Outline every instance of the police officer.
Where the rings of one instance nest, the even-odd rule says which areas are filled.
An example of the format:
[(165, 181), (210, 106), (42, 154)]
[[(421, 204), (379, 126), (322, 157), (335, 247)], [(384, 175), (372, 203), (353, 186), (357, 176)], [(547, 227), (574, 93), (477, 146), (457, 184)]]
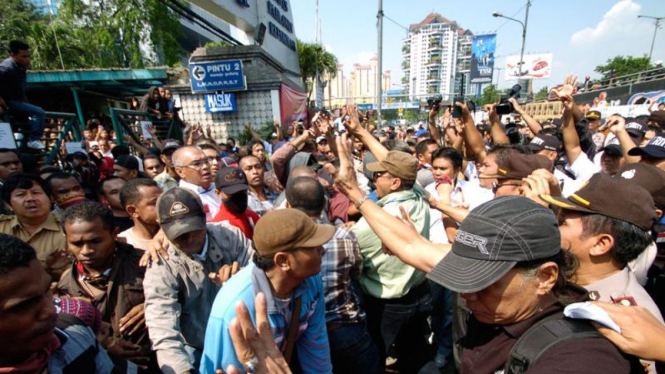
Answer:
[[(569, 250), (579, 260), (579, 266), (573, 277), (575, 282), (587, 289), (591, 300), (611, 302), (620, 305), (637, 305), (647, 308), (662, 324), (663, 318), (655, 303), (639, 283), (634, 274), (627, 265), (641, 254), (652, 241), (649, 231), (656, 220), (654, 201), (650, 193), (641, 187), (622, 178), (614, 178), (602, 173), (597, 173), (583, 187), (566, 199), (542, 194), (540, 198), (555, 206), (562, 208), (559, 214), (559, 221), (561, 236), (561, 248)], [(654, 362), (650, 362), (650, 372), (655, 372)]]

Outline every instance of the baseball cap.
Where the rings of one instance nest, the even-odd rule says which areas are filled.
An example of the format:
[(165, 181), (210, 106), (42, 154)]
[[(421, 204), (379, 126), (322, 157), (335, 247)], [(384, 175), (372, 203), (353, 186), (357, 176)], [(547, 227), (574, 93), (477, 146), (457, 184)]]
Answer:
[[(665, 111), (655, 111), (650, 113), (649, 118), (648, 116), (647, 121), (651, 121), (656, 123), (661, 126), (665, 126)], [(665, 102), (660, 101), (662, 102), (658, 105), (662, 104), (665, 104)]]
[(473, 209), (461, 224), (452, 245), (452, 250), (426, 275), (429, 279), (455, 292), (470, 293), (482, 290), (493, 284), (510, 271), (518, 262), (545, 259), (560, 253), (560, 234), (556, 217), (552, 211), (524, 197), (507, 196), (494, 199)]
[(640, 138), (640, 137), (644, 136), (648, 129), (648, 127), (644, 124), (640, 122), (636, 121), (628, 123), (625, 126), (627, 132), (632, 136)]
[(632, 156), (641, 156), (646, 155), (655, 158), (665, 158), (665, 136), (661, 135), (654, 137), (646, 146), (642, 147), (637, 147), (630, 150), (628, 154)]
[(553, 163), (547, 158), (541, 155), (528, 155), (517, 153), (511, 153), (503, 165), (499, 165), (497, 174), (490, 175), (486, 174), (481, 174), (478, 178), (485, 179), (489, 179), (493, 178), (502, 179), (516, 179), (520, 180), (527, 177), (536, 170), (541, 169), (545, 169), (549, 171), (553, 170)]
[(389, 151), (384, 160), (379, 162), (373, 162), (367, 165), (367, 170), (374, 172), (388, 172), (394, 176), (404, 180), (415, 181), (417, 176), (418, 160), (410, 154), (399, 151)]
[(592, 111), (588, 111), (586, 115), (586, 118), (593, 120), (601, 119), (601, 114), (600, 112), (595, 110), (590, 110)]
[(615, 138), (610, 139), (604, 147), (599, 150), (599, 152), (606, 152), (611, 155), (617, 157), (622, 157), (623, 155), (623, 149), (622, 149), (619, 141), (618, 138), (614, 137)]
[(327, 141), (327, 138), (324, 136), (320, 136), (316, 138), (316, 143), (318, 144), (322, 142), (323, 141)]
[(271, 134), (271, 138), (277, 138), (278, 137), (277, 133), (274, 132)]
[(331, 225), (316, 224), (313, 220), (304, 213), (295, 209), (280, 209), (266, 213), (257, 223), (254, 230), (253, 242), (257, 253), (263, 257), (270, 257), (279, 252), (289, 251), (299, 248), (307, 248), (316, 247), (324, 244), (331, 240), (335, 232), (335, 227)]
[(542, 150), (561, 151), (562, 145), (558, 138), (554, 136), (542, 134), (538, 134), (531, 141), (528, 146), (533, 152), (537, 152)]
[(173, 139), (165, 139), (163, 143), (163, 147), (162, 151), (165, 151), (171, 149), (176, 149), (181, 147), (182, 145), (180, 142), (180, 141)]
[(603, 173), (596, 173), (574, 193), (567, 198), (544, 195), (540, 195), (541, 199), (551, 204), (567, 210), (571, 210), (585, 213), (598, 214), (624, 221), (648, 230), (656, 219), (654, 201), (649, 192), (642, 188), (622, 178), (614, 178)]
[(627, 181), (643, 188), (650, 193), (657, 207), (661, 209), (665, 209), (665, 172), (656, 166), (644, 163), (635, 163), (626, 165), (615, 174), (614, 178), (621, 178)]
[(418, 137), (425, 136), (429, 136), (429, 132), (427, 130), (423, 129), (418, 129), (420, 130), (416, 131), (415, 136)]
[(131, 155), (121, 155), (113, 160), (115, 164), (130, 170), (139, 170), (138, 160), (133, 156)]
[(238, 167), (222, 167), (216, 175), (215, 184), (217, 189), (229, 195), (248, 190), (247, 179), (244, 172)]
[(190, 191), (180, 187), (175, 187), (163, 193), (159, 198), (157, 203), (158, 207), (158, 214), (160, 225), (165, 234), (169, 240), (175, 239), (186, 233), (206, 229), (206, 215), (201, 202), (199, 198)]

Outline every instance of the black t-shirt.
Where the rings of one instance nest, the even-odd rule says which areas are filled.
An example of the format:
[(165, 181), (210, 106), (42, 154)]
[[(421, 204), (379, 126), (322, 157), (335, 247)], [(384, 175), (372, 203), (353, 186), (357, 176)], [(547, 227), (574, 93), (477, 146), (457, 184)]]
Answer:
[(126, 230), (134, 226), (133, 221), (128, 217), (119, 217), (115, 216), (113, 217), (115, 226), (119, 228), (121, 232)]

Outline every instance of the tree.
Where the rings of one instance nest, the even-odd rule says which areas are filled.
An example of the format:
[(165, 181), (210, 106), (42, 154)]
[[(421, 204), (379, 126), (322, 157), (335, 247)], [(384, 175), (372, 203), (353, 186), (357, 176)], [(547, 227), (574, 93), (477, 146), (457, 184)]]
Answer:
[(622, 76), (636, 73), (653, 68), (647, 56), (637, 57), (619, 55), (607, 60), (606, 64), (602, 65), (598, 65), (595, 69), (595, 72), (602, 74), (602, 79), (603, 81)]
[(491, 84), (484, 89), (482, 93), (481, 101), (481, 105), (491, 104), (496, 102), (500, 99), (501, 95), (501, 93), (497, 88), (495, 85)]
[(178, 64), (183, 53), (177, 39), (180, 35), (180, 23), (177, 15), (158, 0), (64, 0), (58, 9), (57, 17), (37, 9), (29, 0), (3, 0), (3, 10), (0, 14), (0, 45), (6, 46), (9, 40), (22, 40), (31, 46), (33, 68), (46, 70), (61, 69), (63, 64), (66, 69), (81, 68), (141, 67), (164, 63), (168, 65)]
[(549, 94), (549, 90), (547, 86), (544, 86), (536, 93), (534, 99), (537, 101), (541, 100), (545, 100), (548, 98)]
[(297, 48), (301, 75), (306, 87), (308, 99), (309, 102), (314, 86), (314, 80), (318, 72), (321, 81), (325, 76), (331, 79), (335, 78), (337, 71), (337, 58), (332, 54), (326, 51), (323, 45), (314, 43), (308, 43), (297, 40)]

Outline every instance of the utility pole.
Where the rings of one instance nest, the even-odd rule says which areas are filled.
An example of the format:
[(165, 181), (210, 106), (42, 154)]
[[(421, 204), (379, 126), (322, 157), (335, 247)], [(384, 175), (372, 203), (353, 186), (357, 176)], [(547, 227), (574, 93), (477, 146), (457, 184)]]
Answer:
[(383, 0), (378, 0), (378, 11), (377, 16), (378, 20), (377, 27), (378, 31), (377, 50), (378, 57), (377, 72), (377, 123), (379, 128), (381, 127), (382, 121), (381, 109), (382, 105), (382, 82), (383, 78), (382, 67), (382, 44), (383, 22)]
[(654, 46), (657, 32), (660, 27), (661, 23), (661, 22), (665, 17), (657, 17), (641, 15), (638, 15), (638, 18), (646, 18), (653, 19), (655, 24), (654, 32), (651, 45), (650, 51), (648, 57), (649, 62), (651, 62), (651, 59)]
[(527, 0), (525, 19), (523, 25), (522, 42), (520, 58), (519, 77), (520, 81), (522, 77), (523, 59), (525, 47), (525, 43), (527, 30), (528, 19), (530, 6), (531, 6), (531, 1)]

